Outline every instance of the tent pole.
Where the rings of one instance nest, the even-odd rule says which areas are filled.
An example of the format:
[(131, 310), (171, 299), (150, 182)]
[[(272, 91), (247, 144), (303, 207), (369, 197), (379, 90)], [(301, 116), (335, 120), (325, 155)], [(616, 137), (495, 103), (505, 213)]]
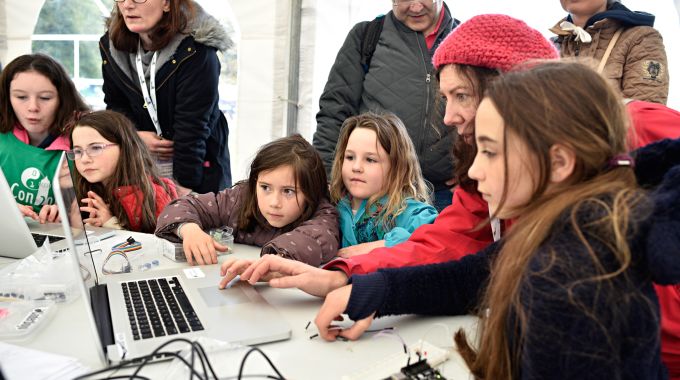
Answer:
[(300, 41), (301, 29), (301, 16), (302, 0), (290, 0), (291, 9), (290, 22), (289, 51), (288, 99), (287, 106), (287, 120), (286, 135), (297, 133), (298, 106), (299, 98)]

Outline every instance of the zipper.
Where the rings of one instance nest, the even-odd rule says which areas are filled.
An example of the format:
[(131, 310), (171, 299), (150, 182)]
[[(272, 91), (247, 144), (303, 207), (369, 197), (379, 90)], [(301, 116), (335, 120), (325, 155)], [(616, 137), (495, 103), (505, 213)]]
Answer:
[(426, 88), (425, 109), (423, 120), (423, 124), (421, 130), (418, 135), (418, 145), (416, 151), (417, 153), (421, 153), (423, 148), (424, 142), (424, 134), (426, 130), (429, 117), (430, 89), (431, 75), (427, 68), (425, 57), (420, 40), (418, 34), (414, 33), (419, 49), (421, 57), (421, 62), (423, 66), (426, 76), (425, 77)]
[(162, 83), (158, 86), (157, 85), (157, 89), (160, 89), (170, 78), (178, 69), (181, 64), (191, 57), (196, 53), (196, 48), (192, 46), (192, 52), (188, 55), (183, 58), (183, 59), (176, 64), (174, 69), (166, 76)]

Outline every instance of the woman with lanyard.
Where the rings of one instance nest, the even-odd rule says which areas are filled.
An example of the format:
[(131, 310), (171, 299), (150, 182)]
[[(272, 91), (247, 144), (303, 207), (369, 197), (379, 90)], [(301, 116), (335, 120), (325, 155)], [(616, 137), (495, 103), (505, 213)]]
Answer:
[(220, 23), (191, 0), (115, 0), (116, 4), (107, 23), (108, 32), (100, 39), (100, 50), (103, 61), (103, 89), (107, 108), (123, 113), (134, 122), (140, 136), (154, 156), (163, 176), (172, 177), (178, 183), (178, 194), (215, 192), (231, 186), (230, 161), (228, 147), (228, 127), (226, 119), (218, 107), (218, 87), (220, 68), (217, 51), (224, 51), (231, 47), (231, 41)]

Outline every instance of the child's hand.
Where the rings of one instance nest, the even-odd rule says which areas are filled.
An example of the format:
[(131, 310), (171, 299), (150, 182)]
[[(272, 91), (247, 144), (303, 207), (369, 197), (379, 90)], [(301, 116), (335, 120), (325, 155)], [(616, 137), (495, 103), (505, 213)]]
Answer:
[(17, 206), (21, 213), (23, 217), (28, 217), (34, 220), (38, 221), (39, 217), (38, 213), (35, 212), (31, 206), (24, 205), (17, 203)]
[(385, 247), (385, 240), (380, 240), (372, 242), (359, 244), (352, 246), (347, 247), (339, 249), (337, 255), (343, 258), (347, 258), (368, 253), (376, 248)]
[(48, 222), (51, 223), (56, 222), (60, 222), (58, 207), (55, 205), (43, 205), (38, 216), (39, 216), (39, 221), (43, 224)]
[(347, 285), (333, 291), (328, 294), (320, 310), (315, 319), (315, 323), (319, 332), (319, 336), (328, 341), (335, 341), (339, 335), (350, 340), (356, 340), (369, 328), (374, 318), (375, 313), (361, 320), (357, 321), (350, 327), (346, 329), (341, 329), (331, 323), (335, 321), (343, 321), (342, 315), (347, 307), (351, 293), (352, 285)]
[(221, 266), (220, 275), (223, 277), (218, 285), (220, 289), (224, 289), (227, 284), (238, 275), (242, 274), (252, 263), (252, 260), (231, 258), (224, 261)]
[(194, 265), (194, 258), (198, 265), (205, 265), (217, 263), (217, 251), (226, 252), (229, 248), (218, 243), (209, 235), (202, 230), (198, 224), (194, 223), (188, 223), (181, 227), (181, 235), (183, 242), (183, 249), (189, 265)]
[(113, 217), (108, 204), (105, 203), (101, 197), (91, 190), (87, 192), (88, 198), (82, 199), (81, 202), (87, 205), (82, 207), (81, 205), (80, 210), (89, 213), (89, 217), (83, 220), (86, 223), (93, 226), (100, 227), (104, 225), (107, 221)]
[[(323, 297), (331, 291), (347, 284), (347, 276), (344, 272), (327, 270), (319, 268), (297, 261), (288, 259), (272, 254), (266, 254), (252, 264), (240, 274), (242, 280), (254, 284), (259, 281), (268, 281), (269, 286), (276, 288), (297, 288), (309, 294), (320, 297)], [(241, 270), (240, 263), (238, 269)], [(230, 277), (235, 277), (235, 274)]]

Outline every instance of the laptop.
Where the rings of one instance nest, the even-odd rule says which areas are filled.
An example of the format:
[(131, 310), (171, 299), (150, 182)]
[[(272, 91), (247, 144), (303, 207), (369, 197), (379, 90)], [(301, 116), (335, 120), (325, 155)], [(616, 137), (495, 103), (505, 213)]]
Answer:
[(62, 225), (58, 223), (53, 223), (41, 224), (29, 218), (25, 218), (18, 209), (17, 204), (8, 182), (1, 168), (0, 169), (0, 210), (3, 210), (4, 215), (0, 220), (0, 239), (3, 243), (0, 246), (0, 256), (22, 259), (34, 253), (43, 243), (45, 239), (49, 239), (53, 250), (61, 250), (66, 248), (66, 242), (62, 240), (64, 235)]
[[(62, 219), (63, 230), (72, 254), (75, 272), (79, 274), (81, 292), (87, 304), (91, 328), (97, 331), (99, 355), (103, 363), (131, 360), (150, 354), (163, 343), (176, 338), (194, 339), (205, 336), (227, 342), (250, 345), (288, 339), (291, 335), (290, 325), (259, 293), (255, 288), (245, 283), (239, 283), (230, 289), (218, 290), (219, 265), (140, 271), (133, 267), (131, 273), (104, 276), (89, 251), (89, 244), (75, 247), (73, 233), (84, 225), (78, 212), (66, 214), (70, 207), (68, 200), (73, 198), (73, 186), (62, 179), (59, 184), (57, 173), (54, 183), (54, 192), (60, 214), (70, 216)], [(68, 166), (59, 165), (64, 170), (68, 170)]]
[[(34, 253), (45, 241), (49, 240), (51, 250), (60, 252), (68, 249), (61, 223), (41, 223), (30, 218), (23, 216), (16, 206), (16, 202), (10, 186), (0, 167), (0, 210), (7, 210), (4, 218), (0, 218), (0, 239), (3, 243), (0, 247), (0, 256), (22, 259)], [(108, 229), (88, 226), (86, 230), (81, 229), (73, 232), (79, 232), (75, 240), (76, 245), (85, 244), (84, 234), (86, 233), (92, 239), (102, 240), (114, 236), (113, 232)], [(67, 176), (66, 180), (71, 184), (70, 170), (57, 170), (56, 174)], [(76, 192), (72, 192), (73, 200)], [(66, 161), (62, 163), (67, 166)]]

